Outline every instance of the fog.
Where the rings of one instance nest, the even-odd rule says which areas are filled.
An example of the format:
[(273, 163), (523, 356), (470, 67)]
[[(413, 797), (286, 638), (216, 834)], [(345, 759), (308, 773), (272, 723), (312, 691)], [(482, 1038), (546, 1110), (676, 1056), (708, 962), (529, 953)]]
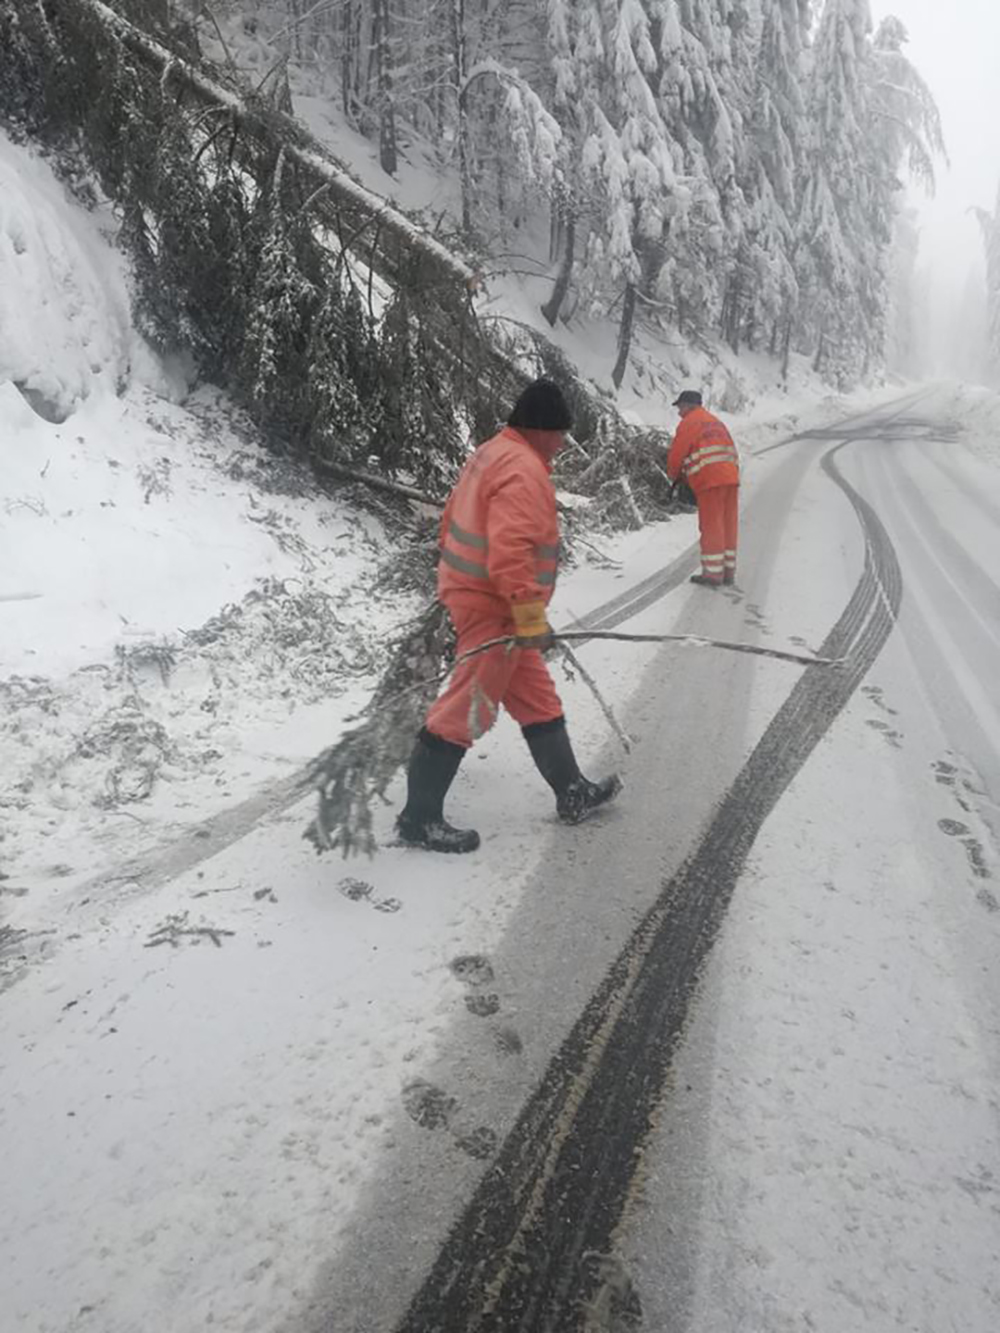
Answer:
[(975, 364), (974, 344), (984, 322), (985, 275), (979, 225), (969, 209), (976, 205), (992, 211), (1000, 182), (1000, 4), (993, 0), (871, 0), (874, 23), (893, 13), (909, 30), (908, 55), (934, 93), (941, 112), (950, 165), (939, 164), (936, 198), (929, 200), (920, 192), (911, 189), (909, 198), (917, 211), (921, 237), (918, 261), (920, 304), (916, 314), (924, 335), (922, 369), (929, 373), (945, 373), (977, 378), (983, 369)]

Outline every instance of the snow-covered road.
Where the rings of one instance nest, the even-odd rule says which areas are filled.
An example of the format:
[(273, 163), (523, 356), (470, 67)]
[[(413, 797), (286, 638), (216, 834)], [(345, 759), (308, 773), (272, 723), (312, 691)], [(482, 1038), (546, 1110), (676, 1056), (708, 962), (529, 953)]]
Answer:
[[(896, 553), (903, 587), (897, 625), (861, 686), (767, 823), (755, 846), (705, 975), (674, 1070), (672, 1088), (649, 1146), (641, 1199), (624, 1228), (620, 1253), (640, 1295), (646, 1327), (688, 1333), (818, 1329), (819, 1333), (987, 1332), (1000, 1324), (1000, 924), (998, 841), (1000, 661), (1000, 476), (963, 447), (938, 395), (932, 393), (895, 419), (856, 434), (837, 457), (844, 476), (874, 508)], [(838, 540), (826, 540), (825, 582), (833, 579), (852, 544), (849, 518)], [(825, 513), (831, 502), (818, 481), (803, 488), (803, 503)], [(836, 447), (836, 433), (792, 448)]]
[[(896, 514), (926, 457), (919, 440), (934, 435), (934, 401), (922, 396), (885, 415), (788, 446), (761, 465), (745, 520), (743, 595), (688, 601), (676, 627), (724, 637), (751, 630), (846, 655), (849, 665), (835, 677), (805, 676), (792, 691), (776, 673), (723, 657), (653, 659), (635, 696), (628, 726), (642, 739), (631, 766), (628, 803), (614, 823), (588, 830), (583, 857), (555, 843), (491, 962), (500, 1010), (492, 1025), (468, 1020), (444, 1047), (430, 1082), (459, 1107), (506, 1132), (489, 1172), (456, 1171), (451, 1147), (427, 1128), (388, 1153), (364, 1214), (315, 1295), (308, 1329), (653, 1329), (663, 1333), (762, 1333), (774, 1330), (991, 1330), (997, 1325), (1000, 1198), (996, 841), (988, 826), (999, 765), (988, 716), (964, 728), (924, 695), (926, 657), (914, 638), (931, 610), (950, 618), (949, 602), (926, 590), (910, 542), (897, 539)], [(965, 589), (969, 631), (935, 639), (952, 672), (952, 702), (976, 713), (963, 681), (988, 672), (977, 600), (996, 554), (994, 536), (952, 517), (980, 580)], [(935, 446), (968, 491), (996, 498), (999, 478), (946, 439)], [(525, 1037), (516, 1067), (497, 1056), (501, 1015)], [(935, 528), (924, 523), (920, 545), (933, 544)]]

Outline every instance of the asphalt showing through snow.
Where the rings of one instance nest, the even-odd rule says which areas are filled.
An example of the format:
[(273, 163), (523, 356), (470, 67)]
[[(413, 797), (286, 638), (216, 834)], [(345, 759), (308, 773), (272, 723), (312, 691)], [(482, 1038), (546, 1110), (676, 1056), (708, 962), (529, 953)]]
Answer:
[[(778, 711), (728, 791), (699, 845), (662, 889), (571, 1030), (446, 1241), (435, 1264), (398, 1327), (398, 1333), (426, 1333), (433, 1329), (461, 1329), (469, 1333), (565, 1333), (585, 1325), (587, 1311), (614, 1303), (623, 1328), (641, 1318), (636, 1295), (619, 1281), (609, 1297), (607, 1269), (596, 1257), (609, 1255), (633, 1190), (652, 1119), (659, 1104), (702, 966), (713, 944), (751, 847), (763, 822), (857, 688), (893, 630), (902, 597), (902, 578), (892, 545), (875, 511), (841, 475), (836, 457), (853, 439), (871, 439), (893, 419), (872, 425), (840, 430), (840, 442), (823, 456), (822, 468), (853, 505), (865, 542), (864, 569), (848, 605), (818, 651), (821, 656), (846, 658), (842, 668), (804, 673)], [(627, 594), (620, 609), (605, 608), (600, 627), (620, 622), (667, 590), (662, 584), (684, 575), (673, 568)]]

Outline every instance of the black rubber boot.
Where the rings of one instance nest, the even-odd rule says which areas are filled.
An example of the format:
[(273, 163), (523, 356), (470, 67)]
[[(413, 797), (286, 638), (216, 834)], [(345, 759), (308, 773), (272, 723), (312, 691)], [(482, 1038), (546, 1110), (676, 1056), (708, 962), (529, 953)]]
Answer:
[(556, 795), (557, 815), (565, 823), (576, 824), (588, 817), (592, 812), (615, 797), (621, 789), (620, 778), (614, 774), (596, 783), (585, 778), (580, 772), (566, 728), (565, 719), (561, 717), (548, 722), (523, 726), (522, 731), (538, 770)]
[(408, 797), (406, 806), (397, 819), (396, 828), (401, 841), (408, 845), (443, 853), (464, 853), (476, 850), (480, 844), (479, 832), (471, 829), (457, 829), (446, 821), (443, 814), (444, 799), (465, 754), (465, 748), (449, 742), (422, 728), (408, 766)]
[(731, 586), (735, 585), (735, 571), (727, 569), (723, 575), (723, 584), (726, 586)]
[(722, 586), (722, 579), (714, 579), (703, 574), (695, 574), (690, 577), (689, 582), (696, 585), (716, 588)]

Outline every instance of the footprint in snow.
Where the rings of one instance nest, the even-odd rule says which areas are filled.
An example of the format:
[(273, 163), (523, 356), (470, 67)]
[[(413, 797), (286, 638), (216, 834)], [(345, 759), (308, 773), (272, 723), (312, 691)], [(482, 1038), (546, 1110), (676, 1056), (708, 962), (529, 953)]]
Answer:
[(760, 630), (763, 636), (767, 636), (770, 632), (767, 626), (765, 617), (759, 606), (753, 603), (746, 603), (745, 609), (747, 613), (744, 619), (744, 624), (751, 626)]
[(460, 955), (451, 961), (450, 968), (454, 975), (460, 980), (471, 986), (483, 986), (493, 981), (495, 975), (492, 965), (487, 957), (481, 954)]
[(978, 878), (987, 879), (993, 877), (988, 867), (982, 844), (975, 838), (971, 836), (962, 840), (972, 872)]
[(457, 1107), (456, 1100), (444, 1093), (441, 1089), (425, 1080), (418, 1079), (404, 1086), (402, 1095), (404, 1107), (411, 1119), (419, 1126), (426, 1129), (435, 1129), (447, 1127)]
[[(986, 879), (992, 878), (982, 843), (972, 833), (966, 824), (951, 818), (938, 819), (938, 828), (949, 837), (956, 837), (961, 840), (972, 872), (977, 878)], [(978, 899), (982, 901), (981, 893)]]
[[(492, 1018), (501, 1011), (500, 996), (488, 988), (495, 979), (494, 969), (489, 959), (481, 953), (457, 956), (450, 964), (450, 969), (455, 977), (470, 989), (465, 996), (465, 1006), (472, 1015), (483, 1018)], [(497, 1052), (503, 1056), (517, 1056), (523, 1051), (523, 1040), (512, 1026), (502, 1026), (495, 1029), (493, 1037)]]
[(409, 1116), (419, 1127), (430, 1130), (450, 1129), (456, 1146), (467, 1155), (477, 1160), (485, 1160), (495, 1151), (498, 1141), (496, 1133), (487, 1126), (469, 1127), (456, 1122), (459, 1110), (458, 1101), (427, 1080), (417, 1079), (403, 1087), (402, 1097), (404, 1108)]
[(515, 1029), (508, 1027), (503, 1027), (496, 1030), (495, 1041), (498, 1051), (503, 1055), (517, 1055), (523, 1051), (523, 1041)]
[(494, 981), (495, 977), (492, 965), (487, 957), (481, 954), (459, 955), (450, 963), (450, 969), (455, 977), (469, 988), (471, 992), (465, 996), (466, 1009), (477, 1017), (490, 1017), (500, 1010), (500, 1000), (498, 995), (492, 992), (486, 992), (484, 988)]
[(886, 723), (879, 719), (866, 719), (866, 724), (874, 730), (879, 731), (893, 748), (902, 749), (900, 743), (904, 737), (902, 733), (892, 728)]
[(480, 1126), (467, 1133), (456, 1133), (455, 1140), (458, 1147), (469, 1156), (477, 1160), (486, 1160), (492, 1155), (497, 1146), (497, 1134), (488, 1127)]
[(862, 686), (861, 692), (869, 698), (876, 706), (889, 715), (894, 716), (898, 716), (898, 711), (885, 703), (884, 693), (881, 687), (874, 685)]
[(374, 887), (368, 882), (352, 877), (345, 877), (336, 884), (337, 891), (350, 900), (355, 902), (366, 901), (377, 911), (388, 913), (395, 913), (401, 909), (402, 903), (396, 898), (380, 898), (375, 894)]

